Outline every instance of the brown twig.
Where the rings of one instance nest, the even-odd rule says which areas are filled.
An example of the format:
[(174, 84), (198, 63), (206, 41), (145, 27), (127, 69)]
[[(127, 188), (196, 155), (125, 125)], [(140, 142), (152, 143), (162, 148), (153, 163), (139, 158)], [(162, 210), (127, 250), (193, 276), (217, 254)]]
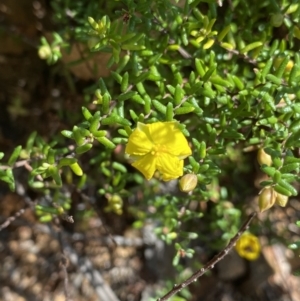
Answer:
[(51, 229), (53, 234), (54, 233), (53, 237), (55, 237), (58, 241), (60, 245), (61, 254), (61, 258), (59, 266), (62, 272), (63, 277), (64, 289), (65, 301), (73, 301), (71, 297), (69, 285), (69, 281), (68, 272), (67, 270), (69, 261), (64, 251), (64, 242), (61, 225), (60, 221), (58, 217), (55, 217), (53, 220), (54, 223), (57, 228), (58, 229), (55, 229), (50, 226), (50, 231)]
[(18, 211), (12, 216), (8, 217), (1, 225), (0, 223), (0, 231), (1, 231), (5, 228), (7, 227), (14, 221), (19, 217), (24, 214), (24, 213), (27, 208), (23, 208)]
[(72, 301), (72, 299), (70, 295), (69, 286), (69, 279), (67, 269), (68, 265), (68, 261), (65, 255), (63, 253), (62, 256), (60, 266), (63, 273), (64, 283), (64, 288), (65, 300), (68, 301)]
[(214, 268), (215, 264), (217, 263), (225, 257), (236, 243), (240, 237), (248, 228), (252, 220), (256, 215), (256, 212), (252, 212), (247, 219), (235, 236), (231, 239), (227, 246), (219, 253), (214, 257), (205, 265), (186, 280), (180, 284), (176, 285), (166, 294), (162, 297), (156, 300), (159, 301), (165, 301), (189, 285), (193, 282), (196, 282), (199, 277), (200, 277), (209, 270)]

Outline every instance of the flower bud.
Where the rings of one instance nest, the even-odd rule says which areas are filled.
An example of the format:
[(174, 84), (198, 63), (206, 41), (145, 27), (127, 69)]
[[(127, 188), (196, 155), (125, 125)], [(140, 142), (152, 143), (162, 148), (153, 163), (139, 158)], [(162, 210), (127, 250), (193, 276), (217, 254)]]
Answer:
[(259, 207), (261, 212), (263, 212), (266, 210), (267, 210), (273, 206), (276, 200), (277, 194), (277, 192), (271, 187), (266, 187), (260, 192), (259, 199)]
[(272, 157), (263, 150), (265, 149), (259, 149), (257, 155), (257, 160), (260, 165), (264, 164), (268, 166), (271, 166), (272, 164)]
[(116, 194), (112, 194), (114, 195), (108, 195), (106, 196), (108, 200), (108, 205), (104, 208), (105, 212), (113, 212), (116, 214), (121, 215), (123, 211), (122, 209), (123, 207), (123, 202), (122, 198), (118, 195)]
[(179, 186), (180, 190), (187, 193), (193, 191), (197, 185), (198, 179), (196, 175), (194, 174), (185, 174), (179, 181)]
[(39, 48), (38, 53), (39, 57), (42, 59), (47, 59), (52, 55), (52, 51), (49, 45), (43, 45)]
[(271, 25), (275, 27), (280, 27), (282, 24), (284, 19), (284, 15), (280, 13), (279, 13), (272, 15), (270, 21)]
[(119, 195), (115, 194), (114, 194), (109, 198), (108, 202), (109, 200), (109, 203), (116, 205), (117, 204), (123, 205), (123, 201), (121, 197)]
[(288, 201), (289, 197), (285, 195), (278, 193), (277, 192), (277, 196), (275, 202), (276, 204), (282, 207), (285, 207)]

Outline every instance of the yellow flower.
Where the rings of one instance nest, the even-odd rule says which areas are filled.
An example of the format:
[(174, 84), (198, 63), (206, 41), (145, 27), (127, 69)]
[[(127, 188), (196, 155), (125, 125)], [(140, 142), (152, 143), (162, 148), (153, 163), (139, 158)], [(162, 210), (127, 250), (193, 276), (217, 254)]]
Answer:
[(240, 256), (249, 260), (255, 260), (259, 257), (261, 248), (260, 243), (258, 237), (254, 236), (255, 235), (248, 233), (244, 233), (241, 237), (236, 244), (235, 248), (238, 253)]
[(182, 133), (177, 126), (177, 122), (154, 122), (156, 123), (148, 124), (138, 123), (136, 128), (130, 136), (125, 151), (135, 161), (131, 164), (140, 171), (145, 177), (148, 180), (152, 178), (155, 171), (157, 170), (162, 174), (162, 178), (165, 182), (182, 176), (183, 172), (183, 159), (190, 155), (192, 153), (187, 141)]

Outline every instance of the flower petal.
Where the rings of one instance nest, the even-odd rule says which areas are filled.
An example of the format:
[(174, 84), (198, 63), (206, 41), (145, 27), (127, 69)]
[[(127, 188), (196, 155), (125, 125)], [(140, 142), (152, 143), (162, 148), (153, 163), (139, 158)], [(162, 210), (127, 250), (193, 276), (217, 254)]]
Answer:
[(179, 156), (181, 160), (192, 154), (191, 150), (185, 137), (178, 127), (178, 122), (158, 122), (146, 125), (142, 124), (141, 127), (151, 141), (155, 142), (155, 144), (162, 145), (166, 147), (168, 153), (172, 155)]
[(249, 260), (255, 260), (259, 257), (261, 248), (260, 246), (259, 239), (255, 236), (254, 235), (249, 233), (246, 233), (241, 236), (235, 247), (236, 250), (240, 256), (245, 258)]
[(176, 156), (173, 156), (166, 153), (165, 153), (158, 155), (156, 165), (156, 169), (159, 170), (162, 175), (162, 179), (165, 181), (169, 181), (173, 179), (175, 179), (183, 175), (183, 160), (178, 159)]
[(144, 133), (146, 132), (141, 131), (139, 127), (137, 127), (131, 134), (129, 138), (128, 142), (126, 146), (125, 152), (130, 155), (145, 155), (150, 152), (153, 146), (152, 142), (150, 141), (148, 136)]
[(145, 177), (148, 181), (149, 180), (153, 177), (153, 175), (156, 169), (156, 165), (157, 157), (154, 156), (150, 153), (144, 156), (143, 156), (132, 164), (132, 166), (133, 166), (139, 170)]

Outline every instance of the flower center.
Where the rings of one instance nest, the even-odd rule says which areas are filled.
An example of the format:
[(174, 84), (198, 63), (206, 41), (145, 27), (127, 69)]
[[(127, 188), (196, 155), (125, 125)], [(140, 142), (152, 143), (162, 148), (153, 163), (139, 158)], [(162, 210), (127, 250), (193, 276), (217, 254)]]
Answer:
[(167, 152), (167, 148), (166, 146), (157, 144), (158, 145), (154, 145), (152, 148), (151, 153), (153, 156), (159, 156), (160, 153)]

